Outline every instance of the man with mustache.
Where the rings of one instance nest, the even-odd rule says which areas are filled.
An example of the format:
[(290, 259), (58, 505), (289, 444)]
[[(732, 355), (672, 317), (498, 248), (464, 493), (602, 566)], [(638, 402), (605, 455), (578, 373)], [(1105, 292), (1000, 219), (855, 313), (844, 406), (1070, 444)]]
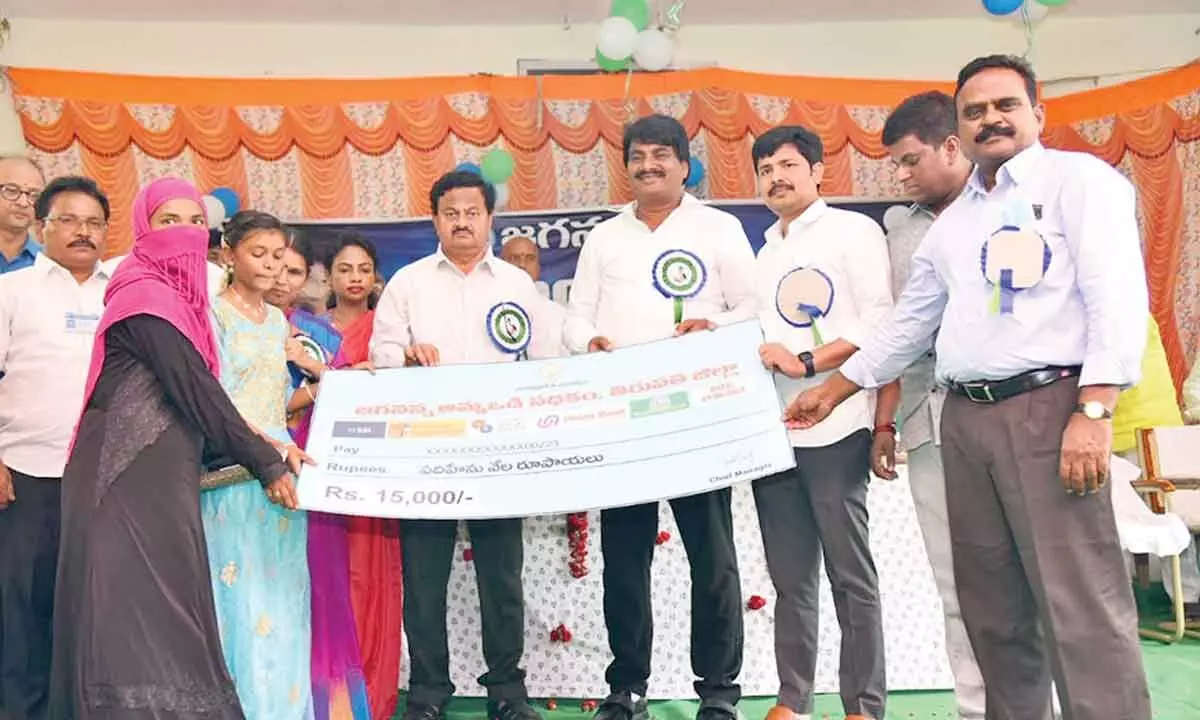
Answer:
[[(756, 313), (752, 249), (738, 219), (705, 204), (683, 191), (690, 163), (687, 133), (677, 119), (653, 114), (629, 124), (623, 135), (623, 154), (635, 201), (591, 231), (578, 259), (563, 336), (571, 352), (606, 351), (749, 319)], [(669, 501), (690, 561), (692, 582), (691, 653), (696, 692), (701, 699), (698, 720), (734, 720), (741, 690), (735, 681), (741, 669), (743, 638), (741, 593), (728, 488)], [(594, 720), (647, 720), (646, 695), (651, 669), (653, 626), (650, 572), (658, 529), (659, 502), (604, 510), (601, 514), (605, 621), (614, 658), (605, 675), (611, 694), (601, 703)], [(669, 269), (681, 263), (693, 268), (681, 285)]]
[(93, 342), (109, 277), (99, 262), (106, 236), (110, 209), (108, 200), (91, 179), (63, 176), (49, 183), (36, 199), (34, 229), (43, 249), (28, 267), (0, 276), (0, 546), (4, 555), (0, 565), (0, 717), (16, 720), (41, 720), (47, 711), (53, 605), (60, 526), (60, 481), (82, 404)]
[[(913, 363), (902, 375), (899, 409), (903, 422), (901, 438), (907, 452), (908, 479), (927, 554), (943, 606), (947, 652), (954, 681), (960, 720), (984, 720), (986, 698), (983, 683), (961, 616), (954, 580), (939, 427), (945, 391), (937, 387), (934, 375), (935, 355), (931, 350)], [(958, 138), (954, 99), (938, 90), (909, 97), (886, 120), (882, 135), (904, 193), (915, 201), (904, 218), (888, 231), (887, 240), (891, 263), (893, 296), (898, 298), (908, 281), (914, 252), (937, 216), (962, 193), (972, 169), (972, 162), (964, 155)], [(895, 477), (895, 435), (879, 432), (872, 449), (873, 471), (881, 477)], [(880, 402), (880, 414), (894, 415), (894, 409)]]
[(41, 248), (29, 231), (34, 220), (34, 207), (45, 183), (45, 178), (40, 168), (28, 157), (21, 155), (0, 156), (0, 274), (30, 266)]
[[(476, 173), (457, 171), (442, 176), (431, 188), (431, 208), (439, 245), (434, 253), (402, 268), (390, 278), (376, 306), (370, 353), (376, 368), (510, 362), (518, 359), (489, 326), (490, 311), (501, 303), (514, 303), (529, 309), (539, 296), (529, 275), (492, 255), (490, 237), (496, 191)], [(405, 720), (441, 720), (455, 689), (450, 677), (447, 632), (447, 591), (459, 521), (407, 519), (400, 523), (404, 596), (404, 626), (409, 643), (410, 677)], [(522, 584), (523, 546), (521, 517), (468, 521), (479, 593), (484, 656), (488, 671), (478, 679), (487, 690), (489, 720), (540, 720), (540, 715), (529, 703), (521, 663), (525, 631)]]
[(955, 578), (963, 616), (987, 689), (987, 718), (1048, 718), (1053, 677), (1065, 720), (1148, 720), (1152, 714), (1137, 634), (1137, 616), (1107, 488), (1112, 442), (1111, 412), (1121, 390), (1138, 383), (1148, 320), (1148, 296), (1139, 239), (1135, 190), (1121, 174), (1093, 155), (1044, 149), (1037, 139), (1045, 121), (1034, 73), (1024, 59), (990, 55), (971, 61), (959, 73), (956, 89), (958, 136), (976, 166), (962, 194), (940, 215), (914, 254), (910, 279), (891, 318), (823, 385), (803, 393), (786, 411), (795, 425), (812, 426), (857, 392), (893, 379), (928, 350), (937, 332), (937, 378), (949, 388), (941, 429)]
[[(894, 436), (895, 384), (885, 387), (874, 414), (868, 396), (859, 396), (825, 421), (807, 429), (789, 431), (797, 467), (754, 482), (755, 500), (770, 577), (778, 595), (775, 613), (775, 652), (780, 684), (778, 703), (768, 714), (768, 720), (795, 720), (811, 717), (817, 657), (819, 574), (823, 556), (841, 629), (840, 692), (847, 719), (884, 718), (886, 691), (883, 634), (877, 575), (869, 543), (867, 497), (872, 436)], [(751, 149), (760, 192), (778, 220), (765, 233), (766, 243), (757, 257), (757, 288), (765, 342), (759, 352), (767, 368), (778, 373), (775, 382), (783, 404), (791, 401), (799, 391), (815, 385), (856, 351), (866, 333), (892, 310), (889, 257), (880, 226), (867, 215), (829, 207), (818, 195), (823, 172), (823, 144), (817, 135), (801, 126), (780, 126), (758, 137)]]

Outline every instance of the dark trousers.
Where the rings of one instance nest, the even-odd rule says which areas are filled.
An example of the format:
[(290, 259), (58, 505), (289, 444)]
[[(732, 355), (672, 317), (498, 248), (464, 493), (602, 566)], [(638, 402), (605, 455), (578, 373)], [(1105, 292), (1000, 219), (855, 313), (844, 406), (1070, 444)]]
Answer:
[(1066, 494), (1059, 475), (1061, 439), (1078, 399), (1076, 382), (1062, 381), (995, 404), (977, 404), (954, 394), (947, 399), (942, 421), (943, 455), (955, 577), (963, 618), (986, 685), (988, 720), (1040, 720), (1050, 717), (1051, 676), (1057, 685), (1064, 720), (1148, 720), (1152, 715), (1138, 639), (1136, 610), (1114, 519), (1109, 489), (1081, 497)]
[[(452, 566), (458, 522), (451, 520), (404, 520), (400, 525), (405, 600), (403, 613), (411, 667), (409, 693), (410, 703), (441, 707), (454, 695), (455, 688), (450, 679), (447, 631), (447, 588)], [(520, 701), (526, 699), (525, 672), (520, 666), (524, 647), (524, 616), (522, 582), (523, 552), (522, 519), (468, 520), (475, 571), (479, 594), (484, 656), (488, 671), (479, 678), (491, 701)]]
[[(741, 669), (743, 646), (742, 602), (730, 506), (731, 490), (726, 489), (670, 500), (671, 505), (690, 564), (692, 589), (691, 618), (691, 657), (693, 671), (699, 679), (694, 686), (701, 699), (734, 703), (740, 699), (740, 686), (734, 682)], [(601, 512), (601, 534), (603, 558), (604, 613), (613, 659), (605, 677), (613, 692), (628, 692), (645, 696), (651, 671), (653, 624), (651, 601), (651, 567), (658, 530), (659, 503), (652, 503), (606, 510)]]
[(819, 572), (823, 558), (841, 631), (839, 683), (844, 712), (883, 719), (886, 694), (884, 646), (877, 573), (869, 545), (867, 498), (871, 435), (863, 428), (829, 447), (795, 448), (796, 468), (754, 482), (754, 494), (769, 572), (777, 594), (775, 610), (775, 654), (780, 682), (779, 703), (801, 714), (811, 714), (818, 649)]
[(60, 522), (60, 480), (56, 478), (35, 478), (10, 469), (16, 501), (0, 512), (0, 718), (7, 720), (39, 720), (46, 717), (52, 640), (52, 623)]

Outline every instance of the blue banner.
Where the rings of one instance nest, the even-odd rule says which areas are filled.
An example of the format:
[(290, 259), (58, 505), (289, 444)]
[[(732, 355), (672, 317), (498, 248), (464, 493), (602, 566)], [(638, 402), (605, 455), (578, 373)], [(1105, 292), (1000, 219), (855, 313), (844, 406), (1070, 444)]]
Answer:
[[(497, 214), (493, 222), (497, 253), (505, 240), (518, 236), (530, 237), (541, 248), (541, 275), (538, 288), (559, 302), (566, 302), (579, 251), (592, 227), (616, 214), (614, 210), (606, 208)], [(438, 244), (430, 218), (390, 222), (298, 222), (293, 225), (303, 228), (317, 250), (318, 260), (324, 256), (322, 249), (330, 244), (338, 232), (352, 231), (364, 235), (374, 243), (378, 251), (381, 276), (388, 278), (399, 268), (434, 251)], [(764, 232), (776, 219), (769, 209), (758, 203), (730, 202), (711, 202), (713, 206), (731, 213), (741, 221), (755, 252), (764, 244)], [(898, 202), (835, 202), (831, 205), (867, 214), (882, 225), (884, 212)]]

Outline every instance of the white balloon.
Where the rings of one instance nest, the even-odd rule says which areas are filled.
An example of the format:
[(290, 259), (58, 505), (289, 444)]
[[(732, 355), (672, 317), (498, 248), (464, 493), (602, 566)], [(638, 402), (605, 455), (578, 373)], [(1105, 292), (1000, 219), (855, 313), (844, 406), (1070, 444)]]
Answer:
[(510, 192), (507, 183), (504, 183), (495, 185), (496, 201), (496, 209), (499, 210), (506, 209), (510, 199)]
[(886, 210), (883, 216), (883, 224), (886, 231), (890, 232), (903, 224), (907, 219), (909, 215), (909, 207), (905, 205), (893, 205)]
[(226, 218), (224, 205), (220, 200), (210, 195), (204, 195), (202, 199), (204, 203), (209, 228), (211, 229), (220, 227)]
[(600, 23), (597, 40), (597, 48), (601, 55), (612, 60), (619, 61), (627, 59), (633, 54), (638, 38), (638, 31), (636, 27), (629, 19), (622, 17), (609, 17)]
[(1025, 0), (1024, 4), (1016, 13), (1011, 13), (1008, 17), (1019, 24), (1023, 24), (1026, 8), (1031, 22), (1036, 23), (1042, 20), (1050, 13), (1052, 8), (1034, 0)]
[(667, 69), (671, 64), (675, 48), (674, 38), (658, 28), (644, 30), (637, 36), (633, 54), (634, 59), (638, 66), (647, 71), (659, 71)]

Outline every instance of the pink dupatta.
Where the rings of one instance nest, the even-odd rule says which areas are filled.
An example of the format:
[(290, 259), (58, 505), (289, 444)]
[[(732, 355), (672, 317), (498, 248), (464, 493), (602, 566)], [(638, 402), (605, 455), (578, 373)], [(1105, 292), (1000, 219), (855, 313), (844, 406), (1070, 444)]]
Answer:
[(150, 226), (150, 217), (166, 202), (176, 199), (191, 199), (204, 211), (202, 196), (192, 184), (178, 178), (162, 178), (140, 190), (133, 207), (135, 240), (131, 254), (120, 265), (112, 277), (105, 294), (105, 308), (97, 329), (84, 397), (85, 412), (104, 363), (106, 331), (118, 322), (139, 314), (153, 315), (167, 321), (194, 345), (214, 375), (218, 375), (219, 365), (217, 347), (210, 318), (207, 285), (207, 265), (208, 233), (206, 228), (185, 224), (154, 230)]

